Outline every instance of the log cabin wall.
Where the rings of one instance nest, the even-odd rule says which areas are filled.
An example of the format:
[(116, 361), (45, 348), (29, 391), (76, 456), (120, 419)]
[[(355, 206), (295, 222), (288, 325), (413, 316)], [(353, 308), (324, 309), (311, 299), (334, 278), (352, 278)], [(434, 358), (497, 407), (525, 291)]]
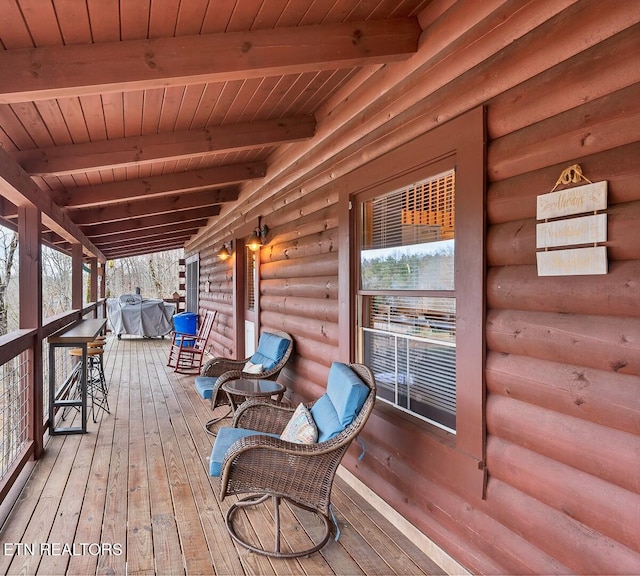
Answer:
[[(292, 145), (272, 161), (266, 179), (244, 188), (240, 206), (188, 248), (201, 254), (201, 283), (210, 269), (213, 293), (200, 298), (223, 312), (220, 345), (231, 351), (232, 301), (229, 275), (214, 258), (221, 242), (261, 214), (271, 230), (260, 257), (260, 328), (285, 330), (295, 336), (295, 357), (283, 376), (295, 399), (317, 397), (322, 391), (331, 360), (348, 354), (352, 344), (341, 338), (339, 282), (350, 271), (343, 265), (340, 180), (355, 169), (479, 105), (487, 108), (486, 265), (486, 409), (486, 487), (483, 497), (469, 495), (433, 466), (426, 446), (435, 435), (377, 408), (366, 430), (367, 453), (360, 463), (354, 447), (344, 462), (351, 471), (453, 557), (474, 573), (640, 573), (640, 311), (638, 291), (640, 268), (640, 3), (633, 1), (556, 1), (434, 1), (419, 18), (424, 31), (419, 53), (405, 63), (367, 69), (319, 112), (317, 136), (308, 143)], [(536, 197), (551, 190), (563, 169), (577, 162), (591, 181), (608, 180), (608, 275), (596, 276), (537, 277), (535, 254)]]
[(219, 260), (216, 255), (219, 247), (211, 245), (200, 251), (199, 284), (198, 306), (200, 315), (210, 310), (217, 312), (213, 328), (209, 340), (208, 349), (212, 356), (236, 357), (236, 348), (233, 333), (233, 271), (232, 262)]

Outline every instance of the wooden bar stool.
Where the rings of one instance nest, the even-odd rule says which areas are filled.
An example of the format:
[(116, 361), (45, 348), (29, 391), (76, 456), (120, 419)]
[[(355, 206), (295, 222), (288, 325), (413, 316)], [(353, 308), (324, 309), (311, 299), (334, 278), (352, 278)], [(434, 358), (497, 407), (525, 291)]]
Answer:
[[(94, 341), (87, 344), (87, 393), (91, 400), (93, 421), (97, 423), (96, 414), (96, 409), (101, 409), (110, 414), (107, 395), (108, 394), (104, 372), (102, 358), (104, 353), (104, 349), (101, 343)], [(82, 349), (78, 348), (74, 348), (69, 351), (70, 356), (82, 358)]]

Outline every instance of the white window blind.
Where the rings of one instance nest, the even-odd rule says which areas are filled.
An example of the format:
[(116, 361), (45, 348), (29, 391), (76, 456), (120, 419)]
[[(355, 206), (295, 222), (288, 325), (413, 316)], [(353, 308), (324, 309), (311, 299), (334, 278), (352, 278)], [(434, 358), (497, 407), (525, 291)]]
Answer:
[(199, 254), (186, 259), (186, 311), (198, 314), (199, 300)]
[(360, 304), (359, 333), (363, 359), (373, 370), (377, 381), (379, 397), (399, 408), (455, 432), (456, 404), (456, 311), (454, 258), (455, 244), (455, 174), (453, 170), (411, 186), (364, 202), (361, 209), (360, 283), (359, 300)]
[(246, 270), (245, 269), (246, 287), (246, 305), (248, 310), (255, 310), (256, 300), (255, 296), (256, 272), (256, 253), (253, 251), (247, 248), (247, 256), (245, 260)]

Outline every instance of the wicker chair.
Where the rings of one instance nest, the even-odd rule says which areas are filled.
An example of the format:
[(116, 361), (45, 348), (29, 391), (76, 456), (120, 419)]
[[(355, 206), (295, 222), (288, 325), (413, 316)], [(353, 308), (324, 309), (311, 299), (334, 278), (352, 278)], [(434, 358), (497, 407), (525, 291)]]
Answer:
[[(334, 477), (341, 460), (352, 442), (363, 428), (374, 406), (376, 394), (375, 380), (369, 368), (361, 364), (347, 365), (368, 389), (368, 394), (354, 420), (331, 439), (311, 444), (301, 444), (283, 441), (279, 437), (294, 411), (293, 407), (267, 401), (249, 400), (239, 407), (234, 417), (233, 427), (245, 429), (237, 432), (252, 433), (237, 440), (226, 450), (221, 464), (214, 462), (215, 447), (212, 456), (210, 474), (220, 476), (220, 499), (233, 494), (251, 494), (232, 505), (227, 513), (226, 524), (231, 537), (241, 545), (259, 554), (280, 558), (293, 558), (307, 555), (317, 551), (328, 542), (335, 519), (332, 512), (330, 498)], [(295, 507), (312, 512), (323, 522), (322, 534), (312, 539), (312, 546), (303, 550), (282, 550), (279, 506), (283, 499)], [(273, 550), (268, 550), (238, 534), (234, 521), (235, 514), (241, 509), (260, 504), (270, 499), (273, 504), (275, 540)], [(315, 402), (305, 404), (310, 410)]]
[[(255, 355), (241, 360), (233, 360), (222, 357), (213, 358), (206, 362), (202, 368), (200, 376), (196, 378), (195, 383), (197, 390), (203, 398), (211, 400), (211, 409), (215, 410), (218, 406), (229, 406), (229, 410), (223, 415), (209, 420), (204, 427), (212, 434), (211, 426), (232, 414), (228, 396), (221, 388), (224, 383), (233, 380), (242, 378), (247, 379), (276, 380), (292, 354), (293, 348), (293, 341), (290, 334), (280, 331), (264, 332), (256, 352), (260, 353), (264, 335), (271, 335), (287, 341), (288, 344), (284, 353), (277, 363), (271, 367), (258, 373), (247, 373), (242, 370)], [(234, 402), (238, 404), (245, 398), (235, 398)]]

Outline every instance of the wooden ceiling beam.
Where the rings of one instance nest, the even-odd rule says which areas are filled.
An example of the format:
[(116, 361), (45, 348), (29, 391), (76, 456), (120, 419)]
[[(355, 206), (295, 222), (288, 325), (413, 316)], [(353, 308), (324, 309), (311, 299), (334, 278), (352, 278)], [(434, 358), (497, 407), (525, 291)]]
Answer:
[(152, 202), (145, 200), (133, 201), (119, 204), (78, 209), (71, 212), (70, 216), (77, 225), (82, 226), (111, 222), (167, 213), (175, 213), (177, 217), (181, 211), (196, 209), (208, 209), (210, 216), (219, 214), (222, 206), (208, 200), (192, 199), (192, 194), (177, 194), (177, 195), (154, 198)]
[[(156, 212), (156, 207), (165, 206), (173, 206), (167, 209), (185, 209), (200, 206), (208, 206), (221, 204), (237, 200), (239, 196), (239, 187), (229, 187), (225, 188), (216, 188), (199, 190), (194, 192), (176, 192), (172, 190), (168, 194), (154, 195), (151, 191), (145, 196), (124, 196), (118, 201), (122, 205), (124, 199), (133, 202), (145, 201), (146, 213), (150, 214)], [(78, 202), (83, 201), (82, 204), (65, 206), (70, 217), (76, 222), (75, 214), (83, 214), (82, 209), (100, 207), (104, 209), (105, 213), (109, 204), (113, 204), (113, 201), (107, 198), (100, 200), (100, 195), (88, 196), (84, 198), (78, 198)], [(14, 206), (10, 213), (2, 217), (7, 222), (13, 222), (17, 217), (17, 210)], [(96, 187), (86, 187), (88, 192), (100, 187), (100, 185)], [(128, 182), (120, 182), (126, 188)], [(85, 187), (79, 187), (78, 191), (84, 190)], [(162, 204), (157, 204), (155, 200), (159, 200)], [(85, 213), (90, 214), (89, 209)], [(111, 186), (110, 183), (104, 186)], [(149, 204), (150, 200), (154, 204)]]
[(217, 206), (226, 202), (237, 200), (240, 192), (236, 187), (227, 189), (201, 190), (194, 192), (185, 192), (169, 195), (157, 196), (143, 200), (133, 200), (129, 202), (118, 204), (105, 204), (69, 210), (69, 215), (76, 224), (83, 226), (125, 219), (134, 216), (143, 216), (149, 214), (160, 214), (177, 210), (187, 210), (194, 208), (209, 206)]
[(178, 223), (182, 223), (190, 227), (196, 225), (199, 227), (205, 226), (209, 217), (218, 215), (220, 211), (219, 205), (214, 207), (199, 208), (195, 209), (144, 217), (133, 218), (126, 220), (83, 226), (83, 229), (88, 236), (95, 238), (106, 235), (117, 234), (124, 232), (173, 224)]
[[(240, 190), (238, 186), (229, 186), (222, 188), (212, 187), (222, 183), (227, 177), (221, 173), (229, 171), (212, 168), (208, 170), (197, 170), (162, 176), (153, 176), (136, 180), (128, 180), (93, 186), (80, 186), (50, 193), (57, 204), (66, 208), (79, 208), (91, 206), (100, 206), (128, 200), (154, 200), (170, 194), (194, 194), (198, 192), (208, 195), (211, 204), (236, 200)], [(262, 171), (255, 170), (256, 177)]]
[(198, 223), (204, 222), (206, 225), (206, 218), (201, 221), (196, 221), (187, 223), (181, 222), (149, 228), (137, 229), (127, 232), (119, 231), (114, 234), (98, 236), (94, 238), (94, 243), (101, 249), (106, 246), (127, 243), (131, 243), (132, 240), (136, 241), (159, 236), (173, 234), (173, 235), (185, 233), (191, 236), (199, 230)]
[(102, 93), (161, 88), (172, 86), (236, 80), (286, 74), (293, 74), (396, 61), (407, 58), (417, 51), (421, 30), (417, 18), (390, 18), (390, 19), (214, 34), (87, 44), (75, 44), (0, 51), (0, 103), (8, 104)]
[(117, 259), (142, 255), (147, 255), (156, 252), (161, 252), (183, 248), (184, 243), (180, 241), (176, 241), (174, 242), (167, 242), (153, 246), (141, 247), (133, 245), (127, 250), (119, 250), (112, 252), (106, 253), (107, 259)]
[(143, 253), (147, 253), (150, 251), (165, 250), (168, 245), (174, 246), (178, 245), (182, 247), (188, 238), (187, 234), (178, 236), (169, 236), (162, 238), (154, 239), (156, 240), (150, 239), (146, 241), (137, 243), (130, 243), (125, 246), (106, 246), (102, 249), (106, 253), (122, 253), (131, 250), (139, 250)]
[[(121, 181), (93, 186), (79, 187), (51, 193), (53, 198), (58, 205), (65, 207), (76, 207), (117, 202), (135, 198), (147, 198), (151, 196), (201, 190), (222, 185), (237, 183), (263, 177), (266, 173), (266, 164), (262, 162), (252, 162), (177, 173), (126, 181)], [(234, 193), (230, 191), (219, 191), (221, 200)], [(212, 191), (212, 196), (218, 192)]]
[(104, 255), (89, 240), (81, 230), (59, 206), (54, 203), (49, 195), (41, 191), (26, 172), (0, 147), (0, 195), (16, 206), (34, 205), (41, 212), (43, 225), (71, 243), (78, 243), (83, 246), (83, 250), (87, 255), (96, 257), (100, 261), (104, 261)]
[[(131, 238), (131, 233), (124, 233), (118, 236), (104, 237), (95, 242), (103, 251), (118, 249), (125, 249), (132, 244), (139, 245), (148, 245), (160, 242), (166, 240), (180, 240), (184, 242), (198, 230), (195, 228), (186, 228), (179, 231), (159, 233), (154, 235), (143, 236), (139, 238)], [(128, 236), (128, 238), (121, 238), (124, 236)], [(135, 239), (135, 243), (130, 240)]]
[(130, 137), (103, 141), (99, 141), (12, 152), (11, 156), (30, 174), (42, 176), (51, 175), (60, 176), (110, 168), (136, 166), (159, 161), (175, 160), (221, 152), (233, 152), (259, 147), (293, 142), (311, 138), (315, 132), (315, 120), (311, 115), (243, 123), (234, 125), (209, 127), (204, 129)]

